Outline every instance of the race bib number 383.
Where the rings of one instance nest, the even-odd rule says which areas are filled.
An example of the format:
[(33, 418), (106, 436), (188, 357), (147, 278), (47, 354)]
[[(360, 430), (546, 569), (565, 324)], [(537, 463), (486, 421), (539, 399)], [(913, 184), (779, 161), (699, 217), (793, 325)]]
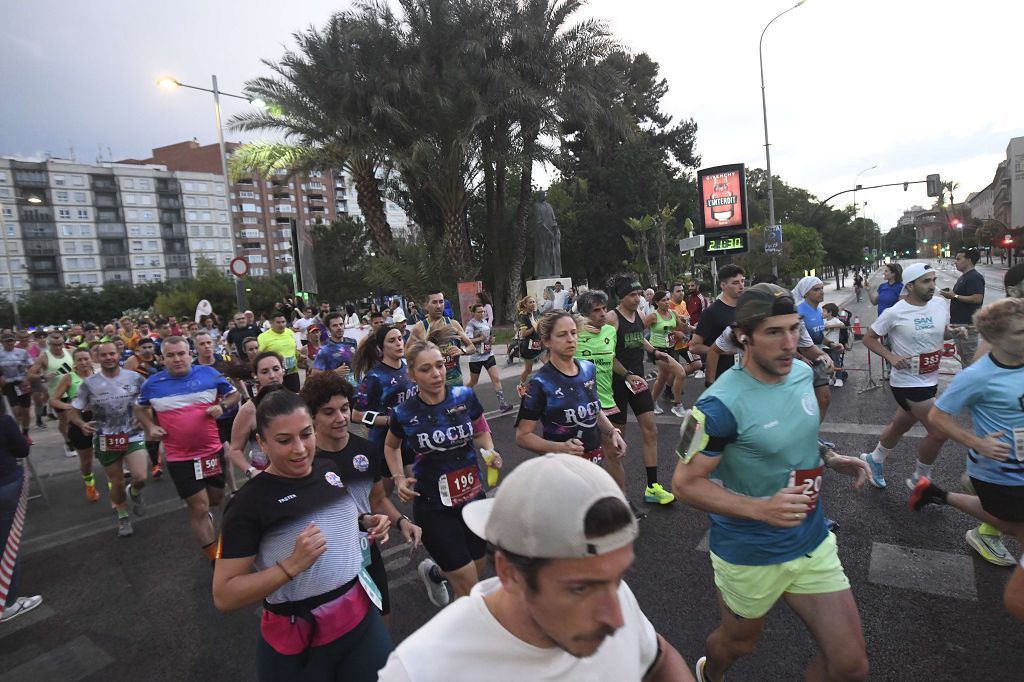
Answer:
[(443, 506), (451, 507), (457, 506), (476, 498), (482, 491), (482, 484), (479, 474), (478, 467), (474, 464), (442, 475), (439, 479), (439, 492)]
[(922, 375), (938, 372), (942, 355), (942, 350), (938, 350), (927, 353), (923, 353), (919, 355), (919, 364), (918, 373)]

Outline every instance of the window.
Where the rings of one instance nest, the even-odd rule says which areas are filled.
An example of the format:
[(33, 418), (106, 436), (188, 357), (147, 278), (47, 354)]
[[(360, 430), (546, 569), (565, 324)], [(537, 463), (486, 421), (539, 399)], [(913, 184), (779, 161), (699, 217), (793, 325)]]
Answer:
[(0, 170), (0, 181), (5, 181), (8, 179), (7, 176), (7, 172), (3, 170)]
[(204, 182), (198, 182), (200, 183), (196, 183), (196, 185), (197, 191), (202, 192), (204, 193), (208, 191), (208, 184)]
[(131, 251), (141, 251), (143, 247), (142, 245), (142, 241), (138, 240), (132, 240), (131, 243)]
[(76, 242), (70, 241), (69, 242), (65, 242), (65, 246), (67, 253), (76, 253)]
[(149, 265), (152, 267), (158, 267), (161, 265), (159, 256), (152, 256), (149, 260)]
[(202, 226), (202, 236), (206, 236), (209, 237), (213, 236), (213, 227), (210, 225)]
[(138, 277), (139, 281), (146, 281), (147, 277), (146, 273), (139, 273)]
[(67, 191), (56, 191), (56, 197), (57, 201), (64, 202), (69, 201), (69, 195)]
[(244, 212), (257, 212), (258, 210), (256, 205), (252, 203), (243, 203), (240, 209)]
[(70, 220), (72, 216), (70, 209), (59, 208), (58, 211), (58, 218), (61, 219)]
[(74, 175), (76, 176), (72, 176), (72, 184), (77, 187), (84, 187), (84, 180), (83, 176), (79, 175)]
[(151, 276), (152, 280), (157, 282), (162, 281), (162, 274), (158, 273), (153, 273)]
[(156, 226), (152, 225), (146, 225), (143, 229), (143, 236), (157, 236), (157, 230)]
[(245, 224), (257, 224), (257, 218), (254, 216), (244, 216), (242, 219), (242, 223)]
[(137, 185), (138, 189), (147, 190), (151, 189), (151, 183), (149, 179), (142, 178), (138, 180)]
[(188, 221), (194, 221), (198, 220), (198, 213), (194, 211), (188, 211), (186, 215)]
[(67, 276), (67, 283), (71, 285), (76, 285), (81, 283), (80, 275), (76, 274), (71, 274)]
[(74, 236), (76, 231), (74, 225), (62, 224), (61, 227), (63, 236), (68, 237)]
[(12, 220), (14, 216), (12, 207), (4, 206), (3, 209), (3, 217), (8, 218), (12, 218)]
[(88, 220), (90, 216), (88, 209), (78, 209), (77, 213), (78, 219), (83, 220)]
[(53, 177), (55, 186), (66, 186), (66, 177), (63, 175), (54, 175)]
[(159, 248), (158, 242), (154, 240), (150, 240), (145, 243), (148, 250), (158, 250)]
[(220, 183), (216, 183), (215, 185), (214, 183), (214, 192), (220, 195), (223, 195), (224, 191), (224, 185)]
[(221, 197), (217, 197), (215, 201), (215, 203), (216, 207), (220, 209), (224, 209), (226, 206), (225, 200)]
[(141, 226), (137, 225), (128, 225), (128, 233), (130, 237), (136, 237), (141, 236)]
[(134, 220), (138, 219), (139, 211), (136, 209), (128, 209), (126, 212), (126, 217), (130, 220)]
[(210, 207), (210, 197), (197, 197), (196, 202), (199, 207), (207, 208)]
[(230, 236), (229, 228), (225, 227), (220, 227), (219, 232), (220, 236), (224, 238), (229, 238)]
[(154, 217), (154, 213), (153, 211), (149, 211), (147, 210), (142, 212), (142, 220), (152, 220)]
[(185, 182), (183, 186), (184, 186), (185, 191), (189, 192), (194, 191), (194, 183), (190, 182)]
[(83, 276), (84, 283), (89, 284), (98, 284), (98, 275), (94, 274), (87, 274)]
[(143, 205), (153, 205), (154, 201), (152, 196), (142, 194), (144, 195), (139, 195), (139, 203)]
[(74, 192), (74, 201), (77, 203), (87, 203), (87, 197), (85, 192)]
[(196, 204), (195, 197), (189, 196), (184, 197), (184, 204), (186, 208), (194, 208)]
[(129, 189), (134, 189), (134, 180), (131, 178), (124, 178), (122, 181), (122, 187)]
[(82, 242), (80, 246), (80, 251), (83, 253), (94, 253), (94, 244), (87, 242)]
[(131, 193), (122, 194), (123, 198), (123, 202), (126, 204), (136, 204), (136, 195)]
[(0, 187), (0, 198), (12, 198), (12, 190), (8, 188)]
[(135, 256), (133, 259), (133, 265), (136, 267), (144, 267), (146, 260), (145, 256)]
[(81, 267), (88, 269), (95, 268), (96, 264), (95, 258), (91, 257), (84, 257), (79, 259)]
[(203, 211), (205, 212), (201, 212), (201, 219), (205, 221), (209, 221), (212, 220), (212, 216), (211, 212), (207, 211)]
[(240, 191), (238, 194), (240, 198), (255, 198), (255, 195), (253, 191)]

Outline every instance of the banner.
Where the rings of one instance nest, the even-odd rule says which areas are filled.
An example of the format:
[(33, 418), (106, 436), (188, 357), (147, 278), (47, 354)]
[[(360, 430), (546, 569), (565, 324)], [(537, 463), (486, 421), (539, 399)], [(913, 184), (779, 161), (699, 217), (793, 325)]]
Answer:
[(318, 294), (314, 253), (314, 246), (313, 227), (306, 225), (300, 225), (297, 220), (292, 219), (292, 244), (293, 266), (295, 270), (299, 291)]
[(483, 290), (482, 281), (468, 281), (466, 282), (459, 282), (457, 287), (460, 311), (459, 317), (464, 327), (472, 317), (470, 307), (477, 302), (476, 294)]

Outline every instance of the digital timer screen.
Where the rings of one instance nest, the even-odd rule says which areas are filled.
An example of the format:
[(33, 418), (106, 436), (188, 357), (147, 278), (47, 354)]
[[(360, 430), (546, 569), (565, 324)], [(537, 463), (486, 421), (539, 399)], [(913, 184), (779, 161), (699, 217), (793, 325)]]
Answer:
[(719, 237), (707, 237), (705, 244), (705, 250), (708, 255), (722, 255), (729, 254), (744, 253), (748, 251), (748, 237), (746, 233), (735, 234)]

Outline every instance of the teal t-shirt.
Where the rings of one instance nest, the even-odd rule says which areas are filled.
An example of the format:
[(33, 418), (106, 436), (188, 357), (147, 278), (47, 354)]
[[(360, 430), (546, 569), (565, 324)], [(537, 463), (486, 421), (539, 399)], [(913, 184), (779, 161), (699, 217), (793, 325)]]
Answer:
[(814, 508), (800, 525), (792, 528), (779, 528), (763, 522), (709, 513), (712, 525), (709, 543), (711, 551), (729, 563), (744, 565), (766, 565), (782, 563), (812, 552), (827, 536), (820, 489), (823, 464), (818, 450), (819, 412), (812, 384), (812, 369), (802, 362), (795, 361), (789, 374), (782, 384), (765, 384), (756, 380), (740, 366), (729, 368), (701, 397), (694, 406), (706, 417), (705, 428), (709, 441), (702, 453), (722, 459), (711, 477), (733, 493), (767, 499), (785, 487), (811, 481), (817, 490)]

